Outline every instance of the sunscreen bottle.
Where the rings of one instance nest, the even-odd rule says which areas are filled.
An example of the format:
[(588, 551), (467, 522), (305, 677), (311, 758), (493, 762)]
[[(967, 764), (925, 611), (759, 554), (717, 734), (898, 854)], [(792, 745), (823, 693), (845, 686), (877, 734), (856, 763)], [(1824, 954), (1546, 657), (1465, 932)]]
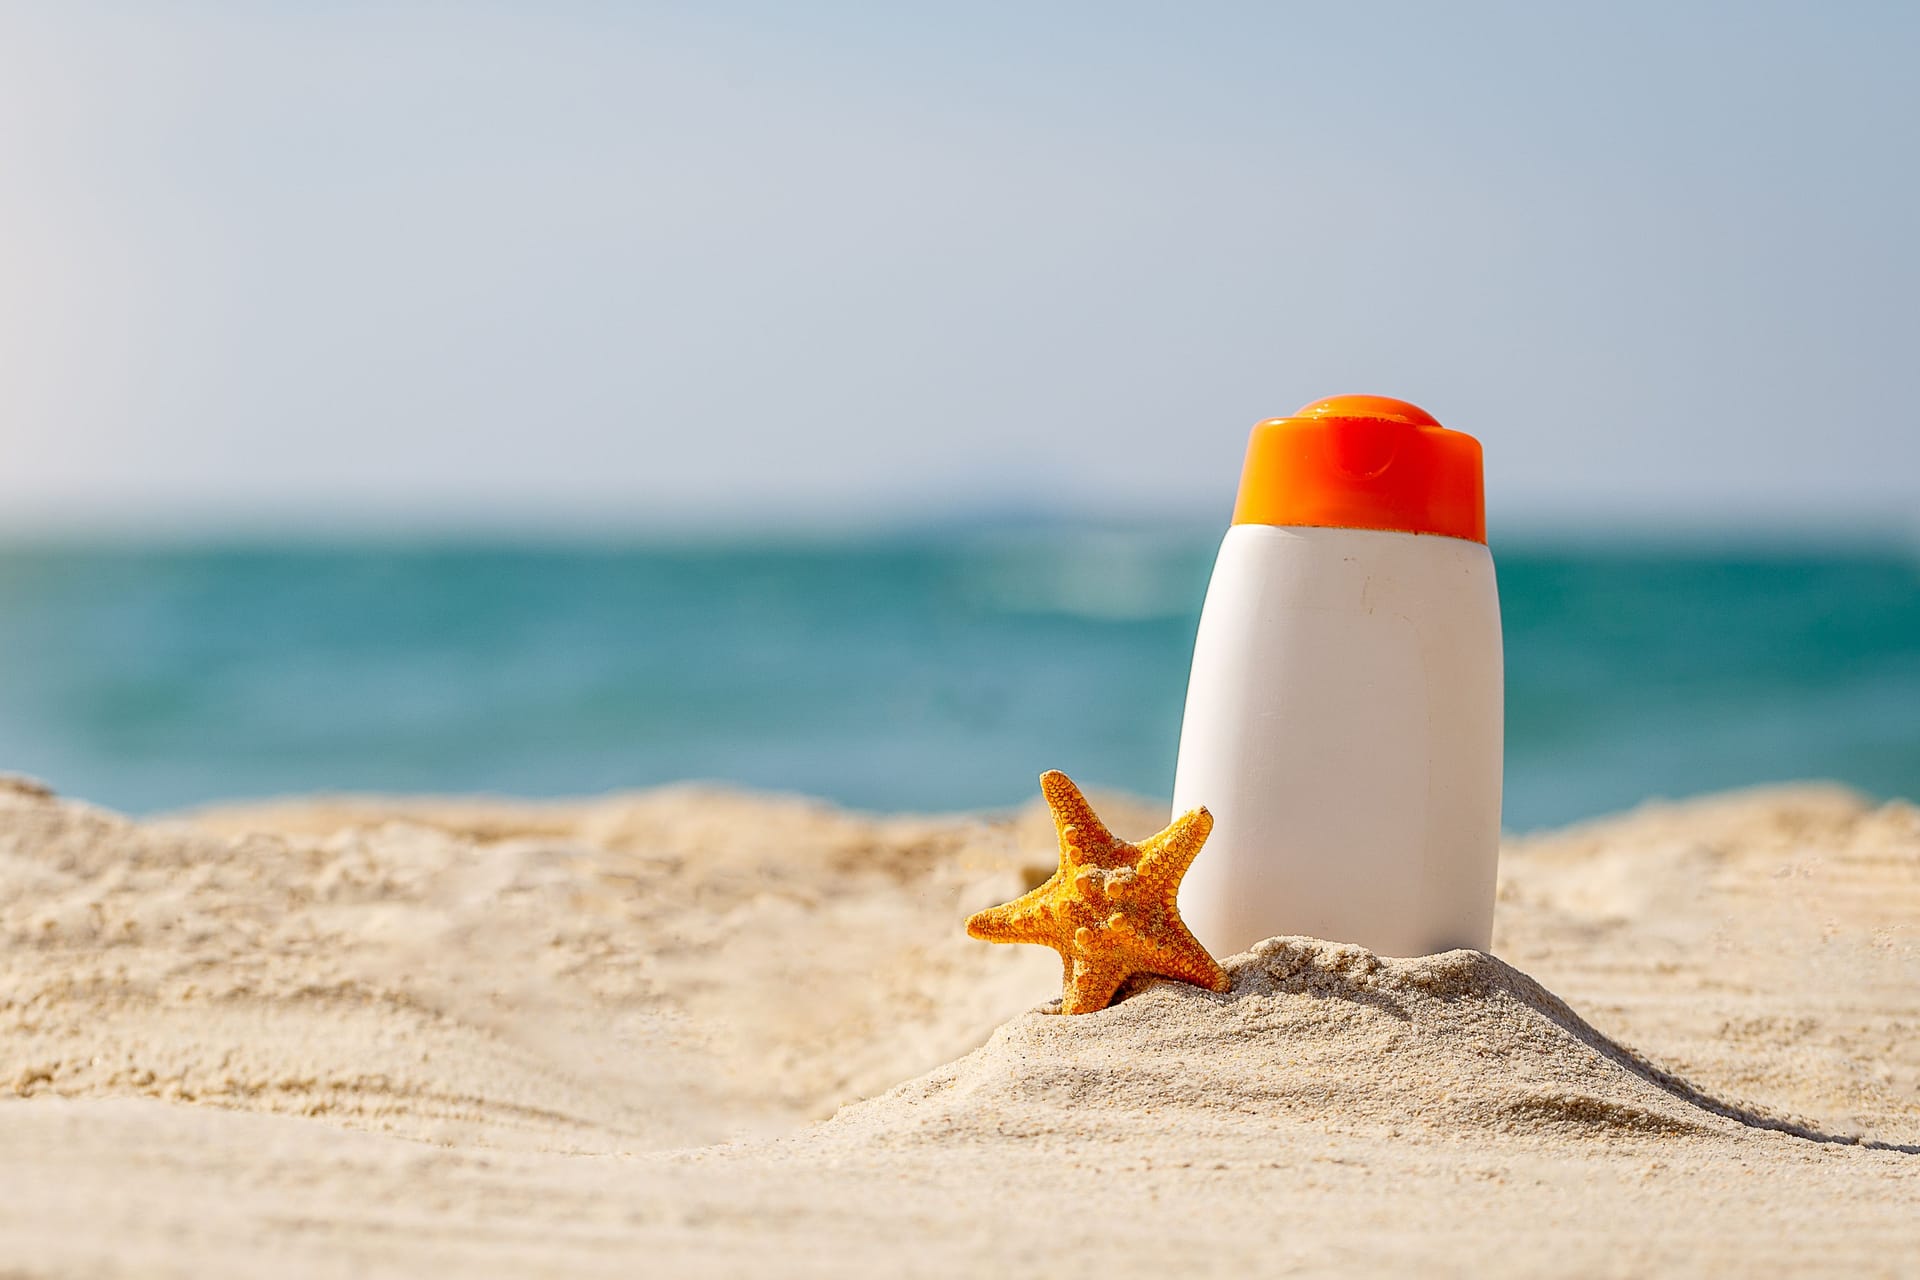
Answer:
[(1180, 890), (1180, 914), (1215, 955), (1234, 954), (1269, 936), (1297, 934), (1362, 945), (1382, 955), (1407, 956), (1490, 945), (1500, 825), (1503, 734), (1502, 642), (1494, 568), (1485, 540), (1481, 449), (1474, 437), (1444, 428), (1415, 405), (1383, 397), (1343, 395), (1253, 427), (1231, 528), (1221, 546), (1200, 620), (1180, 742), (1173, 807), (1176, 814), (1204, 804), (1216, 819), (1212, 837)]

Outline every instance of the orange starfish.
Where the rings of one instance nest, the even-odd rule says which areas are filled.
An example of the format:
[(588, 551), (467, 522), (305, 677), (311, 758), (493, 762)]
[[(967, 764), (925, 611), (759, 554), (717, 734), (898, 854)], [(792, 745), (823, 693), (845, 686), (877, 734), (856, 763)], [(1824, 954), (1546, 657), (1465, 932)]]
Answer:
[(1060, 771), (1047, 771), (1039, 779), (1059, 836), (1060, 866), (1047, 882), (1010, 903), (980, 912), (966, 922), (972, 937), (999, 943), (1033, 943), (1058, 950), (1064, 964), (1062, 1014), (1080, 1014), (1104, 1009), (1127, 977), (1144, 973), (1176, 978), (1219, 992), (1228, 988), (1227, 974), (1180, 920), (1176, 899), (1181, 879), (1210, 834), (1213, 819), (1204, 807), (1188, 813), (1137, 846), (1118, 839), (1105, 827), (1074, 783)]

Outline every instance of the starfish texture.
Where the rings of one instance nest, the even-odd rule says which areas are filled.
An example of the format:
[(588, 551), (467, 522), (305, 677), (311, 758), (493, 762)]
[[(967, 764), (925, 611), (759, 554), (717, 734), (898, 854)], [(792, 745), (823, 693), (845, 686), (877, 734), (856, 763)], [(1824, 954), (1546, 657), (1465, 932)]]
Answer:
[(1229, 986), (1225, 972), (1179, 918), (1176, 899), (1181, 879), (1210, 834), (1213, 819), (1205, 808), (1195, 809), (1137, 845), (1118, 839), (1103, 824), (1075, 784), (1062, 772), (1048, 771), (1039, 779), (1059, 836), (1059, 867), (1044, 884), (1007, 904), (977, 913), (966, 922), (969, 935), (989, 942), (1045, 944), (1059, 952), (1064, 964), (1062, 1014), (1080, 1014), (1105, 1009), (1122, 983), (1137, 973), (1176, 978), (1218, 992)]

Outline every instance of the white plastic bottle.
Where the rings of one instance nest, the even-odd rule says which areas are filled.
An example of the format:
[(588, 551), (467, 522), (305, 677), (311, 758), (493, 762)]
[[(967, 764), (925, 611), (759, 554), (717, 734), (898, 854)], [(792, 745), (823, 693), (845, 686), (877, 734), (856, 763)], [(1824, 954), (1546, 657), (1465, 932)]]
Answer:
[(1380, 954), (1402, 956), (1490, 946), (1500, 825), (1504, 676), (1494, 567), (1485, 542), (1480, 446), (1472, 437), (1443, 428), (1415, 405), (1379, 397), (1347, 395), (1254, 427), (1232, 526), (1222, 543), (1198, 630), (1174, 787), (1175, 813), (1206, 805), (1216, 821), (1210, 841), (1187, 875), (1179, 898), (1182, 916), (1207, 948), (1223, 958), (1269, 936), (1296, 934), (1361, 944)]

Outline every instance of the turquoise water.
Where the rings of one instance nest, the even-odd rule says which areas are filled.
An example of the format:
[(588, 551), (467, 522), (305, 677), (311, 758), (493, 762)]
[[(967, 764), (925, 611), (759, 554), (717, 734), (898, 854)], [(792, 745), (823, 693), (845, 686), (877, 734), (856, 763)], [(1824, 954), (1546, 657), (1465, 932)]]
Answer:
[[(1087, 783), (1168, 795), (1191, 640), (1217, 536), (1048, 529), (793, 545), (378, 545), (0, 549), (0, 768), (43, 776), (65, 792), (138, 813), (229, 797), (335, 789), (580, 794), (698, 777), (797, 790), (872, 809), (959, 809), (1023, 802), (1041, 769), (1060, 766)], [(1522, 829), (1603, 812), (1645, 799), (1786, 778), (1837, 778), (1879, 795), (1920, 795), (1920, 570), (1905, 552), (1849, 548), (1792, 553), (1682, 546), (1615, 551), (1496, 544), (1508, 651), (1507, 825)]]

